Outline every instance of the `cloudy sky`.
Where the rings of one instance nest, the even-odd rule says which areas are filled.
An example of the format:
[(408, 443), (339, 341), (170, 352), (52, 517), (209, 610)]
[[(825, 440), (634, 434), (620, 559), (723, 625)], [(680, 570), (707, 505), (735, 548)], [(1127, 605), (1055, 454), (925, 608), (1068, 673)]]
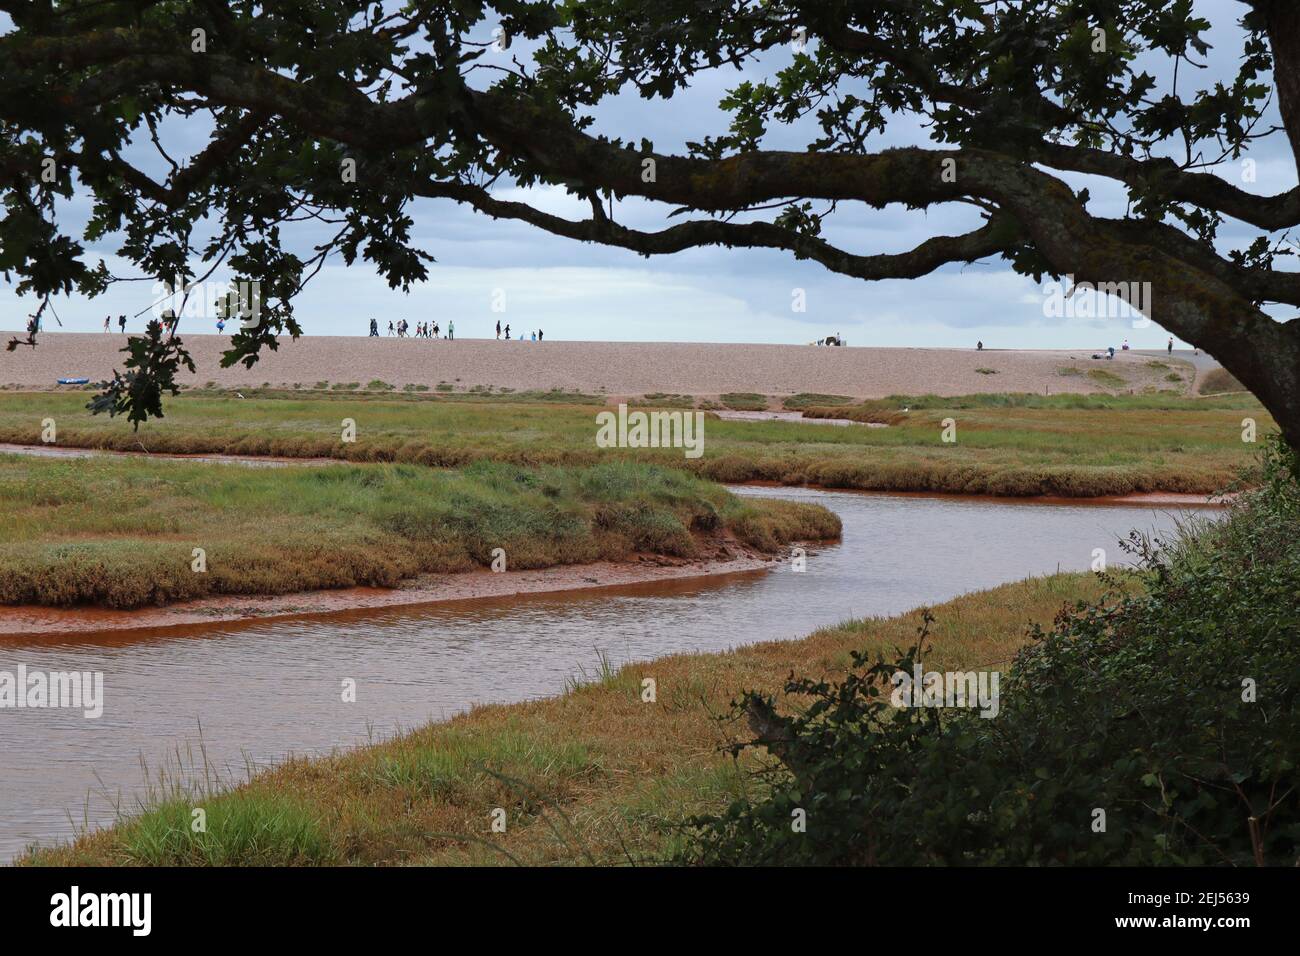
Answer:
[[(489, 337), (498, 317), (517, 330), (544, 329), (548, 339), (581, 339), (801, 343), (839, 332), (853, 345), (970, 347), (977, 339), (994, 348), (1102, 348), (1128, 338), (1135, 347), (1162, 347), (1167, 333), (1116, 308), (1109, 319), (1045, 316), (1043, 288), (1011, 272), (999, 259), (946, 268), (919, 280), (869, 283), (840, 276), (777, 251), (702, 249), (648, 260), (627, 251), (567, 241), (520, 223), (490, 220), (456, 204), (421, 200), (412, 209), (417, 243), (436, 258), (428, 280), (406, 293), (394, 291), (363, 266), (328, 265), (297, 299), (297, 312), (307, 334), (363, 335), (369, 318), (456, 322), (458, 337)], [(608, 135), (652, 140), (660, 152), (684, 152), (684, 143), (724, 129), (728, 119), (716, 104), (729, 86), (774, 72), (790, 54), (782, 50), (743, 74), (733, 70), (701, 77), (691, 91), (666, 104), (625, 95), (601, 105), (595, 127)], [(910, 212), (897, 206), (878, 211), (843, 205), (825, 234), (854, 253), (900, 252), (933, 234), (967, 231), (979, 222), (970, 209), (955, 207)], [(65, 330), (97, 331), (105, 314), (133, 316), (155, 301), (149, 282), (121, 283), (96, 300), (57, 298), (54, 306)], [(1208, 66), (1190, 81), (1200, 88), (1233, 74), (1241, 49), (1238, 0), (1197, 0), (1197, 10), (1215, 24)], [(1296, 186), (1296, 169), (1282, 135), (1254, 148), (1255, 183), (1243, 182), (1241, 162), (1226, 164), (1217, 171), (1247, 189), (1270, 195)], [(525, 191), (504, 187), (499, 192), (578, 220), (590, 214), (585, 203), (557, 189)], [(1092, 189), (1094, 213), (1122, 215), (1123, 193), (1104, 181), (1071, 175), (1071, 183)], [(664, 210), (636, 200), (615, 205), (615, 219), (633, 227), (662, 229)], [(18, 299), (10, 285), (0, 284), (0, 328), (20, 329), (35, 303)], [(924, 130), (902, 119), (875, 143), (877, 148), (929, 143)], [(768, 140), (771, 147), (801, 149), (809, 139), (806, 130), (789, 130)], [(105, 258), (116, 274), (136, 274), (115, 257), (110, 243), (90, 249), (92, 259)], [(1229, 220), (1223, 231), (1224, 247), (1244, 244), (1249, 235)], [(89, 205), (83, 199), (60, 212), (65, 221), (83, 220)], [(208, 319), (186, 319), (182, 331), (215, 331)], [(792, 307), (800, 295), (807, 306), (802, 313)], [(195, 134), (191, 149), (201, 149), (203, 136)], [(504, 296), (504, 315), (491, 309)], [(1185, 70), (1179, 89), (1189, 89)], [(129, 325), (141, 328), (147, 314)]]

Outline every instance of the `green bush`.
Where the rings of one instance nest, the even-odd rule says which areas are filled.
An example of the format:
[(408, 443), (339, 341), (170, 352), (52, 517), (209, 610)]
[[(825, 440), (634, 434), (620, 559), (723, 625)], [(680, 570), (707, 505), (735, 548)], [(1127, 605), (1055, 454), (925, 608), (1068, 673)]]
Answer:
[[(809, 704), (793, 717), (778, 713), (771, 697), (749, 693), (737, 702), (735, 715), (748, 720), (758, 739), (734, 748), (763, 747), (778, 759), (760, 769), (758, 796), (740, 800), (720, 815), (690, 819), (683, 861), (715, 864), (1046, 865), (1296, 865), (1300, 844), (1300, 513), (1297, 455), (1275, 439), (1262, 456), (1257, 491), (1242, 494), (1222, 522), (1190, 521), (1169, 544), (1132, 535), (1142, 587), (1063, 611), (1049, 632), (1037, 630), (1003, 677), (998, 714), (983, 720), (974, 710), (892, 706), (890, 677), (924, 660), (928, 613), (917, 644), (894, 663), (855, 656), (852, 673), (836, 683), (791, 678), (785, 691)], [(793, 824), (805, 813), (806, 831)]]

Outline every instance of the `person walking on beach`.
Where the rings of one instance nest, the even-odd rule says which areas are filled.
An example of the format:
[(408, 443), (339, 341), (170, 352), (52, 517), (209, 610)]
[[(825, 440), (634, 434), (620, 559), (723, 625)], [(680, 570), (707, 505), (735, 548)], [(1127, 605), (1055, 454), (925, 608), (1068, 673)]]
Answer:
[(377, 319), (372, 317), (369, 322), (369, 337), (377, 337), (379, 333)]
[(505, 336), (505, 340), (510, 340), (510, 327), (508, 323), (504, 328)]
[(499, 320), (497, 320), (495, 329), (496, 335), (496, 339), (500, 340), (502, 328)]
[(449, 320), (448, 327), (448, 332), (447, 336), (448, 340), (454, 340), (454, 320)]
[(103, 330), (106, 334), (110, 332), (111, 316), (106, 314), (103, 324)]
[(125, 333), (126, 323), (126, 315), (119, 315), (118, 320), (119, 329), (123, 333)]
[(543, 330), (539, 328), (538, 333), (537, 339), (539, 342), (543, 340)]
[(1172, 355), (1173, 343), (1172, 335), (1168, 338), (1167, 349), (1167, 354)]
[(394, 334), (394, 324), (391, 319), (388, 324), (387, 335), (392, 337)]

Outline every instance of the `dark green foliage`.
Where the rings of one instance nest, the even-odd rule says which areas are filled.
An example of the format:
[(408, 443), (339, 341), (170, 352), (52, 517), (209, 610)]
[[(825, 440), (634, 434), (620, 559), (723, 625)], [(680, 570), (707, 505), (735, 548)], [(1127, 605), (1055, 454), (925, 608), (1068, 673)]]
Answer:
[[(735, 803), (721, 816), (691, 820), (694, 840), (683, 858), (692, 862), (741, 864), (1046, 865), (1296, 864), (1300, 849), (1300, 532), (1300, 497), (1296, 454), (1275, 440), (1262, 455), (1258, 491), (1242, 496), (1222, 523), (1191, 523), (1166, 547), (1134, 535), (1143, 590), (1062, 612), (1049, 633), (1037, 631), (1003, 680), (999, 714), (984, 720), (971, 710), (892, 707), (890, 677), (925, 656), (924, 637), (897, 662), (855, 660), (853, 672), (837, 683), (790, 679), (786, 692), (809, 703), (794, 717), (778, 716), (769, 698), (749, 693), (736, 706), (781, 763), (762, 772), (762, 797)], [(795, 832), (791, 814), (806, 810), (807, 832)], [(1094, 825), (1105, 811), (1104, 833)]]
[(122, 351), (128, 353), (125, 375), (115, 369), (113, 379), (96, 385), (102, 390), (85, 406), (96, 414), (107, 411), (111, 417), (124, 413), (137, 431), (140, 423), (151, 416), (162, 418), (162, 395), (165, 390), (176, 396), (180, 391), (174, 377), (182, 365), (193, 374), (195, 365), (180, 339), (164, 333), (162, 325), (157, 319), (148, 322), (145, 337), (131, 337)]
[[(395, 290), (427, 281), (433, 259), (414, 235), (413, 202), (419, 197), (465, 203), (488, 215), (522, 220), (568, 238), (618, 245), (650, 256), (715, 244), (779, 249), (859, 278), (916, 278), (940, 263), (906, 254), (864, 263), (824, 238), (839, 206), (968, 202), (988, 214), (987, 226), (949, 245), (947, 263), (1000, 255), (1026, 276), (1070, 275), (1097, 256), (1084, 254), (1088, 234), (1124, 244), (1136, 270), (1153, 244), (1175, 260), (1160, 289), (1162, 302), (1189, 297), (1169, 275), (1208, 275), (1240, 292), (1229, 312), (1261, 300), (1298, 304), (1285, 274), (1286, 245), (1265, 233), (1218, 258), (1212, 254), (1220, 221), (1231, 215), (1271, 233), (1297, 224), (1286, 197), (1255, 197), (1203, 173), (1216, 157), (1236, 161), (1257, 139), (1300, 125), (1288, 87), (1297, 66), (1286, 2), (1255, 0), (1240, 12), (1240, 41), (1220, 53), (1235, 66), (1221, 82), (1198, 84), (1190, 67), (1210, 55), (1210, 24), (1188, 0), (870, 0), (658, 1), (429, 0), (393, 5), (348, 0), (128, 3), (64, 0), (57, 4), (10, 4), (0, 38), (0, 273), (46, 308), (55, 294), (97, 295), (124, 279), (91, 254), (109, 248), (142, 276), (187, 283), (224, 265), (242, 288), (257, 282), (257, 320), (234, 329), (222, 366), (246, 366), (301, 332), (292, 301), (329, 258), (372, 267)], [(657, 154), (662, 175), (644, 177), (641, 161), (657, 151), (650, 139), (597, 121), (610, 99), (637, 93), (671, 116), (673, 95), (734, 69), (740, 77), (718, 101), (728, 118), (676, 156)], [(496, 184), (560, 186), (593, 208), (592, 219), (573, 222), (489, 192)], [(1129, 194), (1129, 214), (1113, 223), (1086, 213), (1087, 196), (1042, 170), (1102, 175)], [(661, 204), (667, 218), (699, 212), (659, 233), (610, 227), (601, 204), (630, 194)], [(132, 422), (154, 414), (159, 355), (143, 350), (140, 387), (106, 391), (99, 405), (129, 412)], [(936, 150), (882, 151), (890, 123), (926, 128)], [(1287, 430), (1295, 396), (1271, 395), (1270, 373), (1242, 375)], [(1183, 319), (1170, 330), (1209, 349), (1220, 334), (1213, 324)], [(961, 159), (963, 190), (936, 189), (934, 169)], [(60, 219), (59, 203), (88, 198), (91, 216)], [(1195, 287), (1194, 311), (1223, 314)], [(1225, 346), (1250, 326), (1228, 321)], [(1280, 109), (1284, 126), (1262, 122), (1270, 105)], [(741, 224), (734, 216), (768, 209), (773, 215)], [(851, 178), (837, 175), (845, 159), (860, 159)], [(1253, 370), (1229, 348), (1235, 370)], [(36, 345), (36, 331), (8, 346)], [(1080, 221), (1063, 230), (1063, 209)], [(1154, 317), (1180, 321), (1183, 309)]]

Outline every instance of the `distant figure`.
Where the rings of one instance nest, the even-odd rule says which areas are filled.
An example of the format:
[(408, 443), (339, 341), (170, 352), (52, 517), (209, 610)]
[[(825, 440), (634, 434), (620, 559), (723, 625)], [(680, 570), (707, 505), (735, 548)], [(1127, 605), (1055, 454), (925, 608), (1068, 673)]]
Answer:
[(1173, 345), (1173, 341), (1172, 336), (1168, 338), (1167, 348), (1167, 352), (1170, 356), (1172, 353)]
[(1127, 351), (1130, 347), (1127, 339), (1125, 339), (1122, 344), (1122, 350)]
[(106, 333), (110, 333), (111, 317), (112, 316), (106, 315), (103, 324), (103, 331)]
[(496, 325), (496, 339), (500, 340), (502, 329), (501, 324), (499, 320), (497, 320)]
[(119, 329), (123, 333), (125, 332), (126, 324), (126, 315), (119, 315), (118, 320)]
[(387, 335), (393, 336), (395, 331), (394, 327), (394, 323), (391, 319), (388, 325)]
[(448, 331), (447, 336), (448, 340), (454, 340), (454, 320), (449, 320), (448, 327)]
[(508, 323), (504, 328), (505, 339), (508, 340), (510, 339), (510, 327)]
[(982, 340), (978, 341), (977, 342), (977, 351), (982, 351), (984, 346), (983, 345)]
[(1112, 345), (1112, 347), (1108, 347), (1108, 359), (1113, 359), (1115, 353), (1115, 349)]
[(369, 337), (378, 337), (379, 333), (377, 319), (371, 317), (369, 324)]
[(219, 334), (224, 332), (225, 323), (223, 318), (219, 318), (216, 323), (216, 327)]
[(534, 341), (535, 342), (537, 338), (536, 332), (531, 332), (530, 335), (530, 341)]
[(539, 328), (538, 332), (538, 336), (537, 338), (539, 342), (543, 340), (543, 332), (544, 331)]

